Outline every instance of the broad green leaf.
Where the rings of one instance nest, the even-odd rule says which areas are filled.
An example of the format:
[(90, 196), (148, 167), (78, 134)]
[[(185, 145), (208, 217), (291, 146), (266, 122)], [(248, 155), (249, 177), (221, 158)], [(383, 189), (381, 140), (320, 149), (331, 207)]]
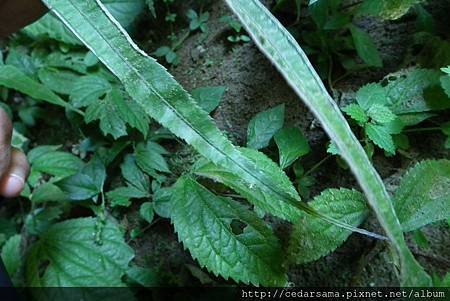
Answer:
[[(236, 191), (243, 196), (249, 201), (264, 212), (272, 214), (283, 219), (295, 222), (299, 219), (300, 215), (298, 210), (286, 203), (275, 194), (267, 192), (256, 186), (249, 186), (238, 176), (228, 170), (208, 161), (204, 159), (200, 159), (193, 168), (195, 174), (209, 178), (215, 181), (220, 182)], [(272, 160), (262, 153), (252, 149), (246, 148), (241, 148), (241, 153), (254, 162), (258, 162), (261, 171), (272, 174), (276, 180), (276, 185), (283, 188), (283, 190), (291, 194), (295, 195), (296, 191), (290, 180), (283, 171), (278, 168), (276, 164)]]
[(103, 99), (99, 99), (94, 102), (90, 104), (86, 111), (85, 116), (85, 123), (91, 123), (92, 121), (99, 120), (100, 122), (100, 128), (105, 136), (110, 134), (116, 139), (123, 136), (127, 136), (127, 129), (125, 121), (121, 117), (121, 113), (119, 108), (115, 105), (116, 101), (122, 101), (117, 99), (122, 97), (117, 89), (113, 89), (112, 91), (107, 94)]
[(14, 235), (7, 240), (3, 247), (1, 251), (1, 259), (2, 259), (7, 272), (12, 277), (17, 273), (19, 269), (22, 262), (20, 247), (22, 236), (20, 235)]
[(391, 135), (384, 126), (372, 124), (370, 123), (365, 126), (365, 129), (366, 133), (370, 140), (372, 140), (375, 144), (389, 153), (394, 154), (396, 150), (395, 145), (393, 139)]
[(445, 110), (450, 108), (450, 99), (449, 97), (444, 90), (443, 87), (438, 84), (438, 85), (428, 88), (425, 90), (423, 95), (424, 97), (429, 110)]
[(17, 234), (17, 228), (16, 221), (13, 220), (9, 218), (4, 218), (0, 217), (0, 229), (1, 229), (0, 233), (2, 233), (5, 237), (5, 239), (7, 239)]
[(95, 198), (103, 189), (103, 186), (106, 178), (106, 174), (105, 167), (101, 161), (94, 159), (87, 164), (76, 174), (70, 177), (58, 182), (57, 184), (63, 191), (67, 193), (70, 199), (76, 201), (86, 200), (91, 198)]
[(368, 111), (367, 113), (369, 117), (373, 120), (378, 123), (385, 124), (393, 121), (396, 119), (396, 115), (392, 113), (390, 109), (383, 105), (374, 104), (376, 105), (371, 106)]
[(48, 206), (46, 207), (41, 207), (31, 211), (25, 218), (24, 225), (25, 223), (25, 228), (28, 233), (32, 235), (39, 235), (47, 230), (59, 219), (63, 212), (61, 208), (58, 207)]
[(135, 283), (147, 288), (150, 287), (157, 287), (161, 286), (160, 280), (160, 276), (159, 276), (157, 271), (149, 268), (144, 268), (136, 266), (133, 266), (128, 269), (126, 274), (127, 278), (128, 278)]
[(96, 243), (94, 234), (97, 230), (97, 220), (93, 218), (82, 218), (64, 221), (55, 225), (41, 235), (39, 239), (32, 247), (26, 259), (26, 286), (39, 287), (118, 287), (124, 286), (122, 278), (134, 256), (133, 250), (125, 243), (122, 233), (115, 222), (108, 220), (104, 226), (101, 234), (102, 244)]
[(257, 0), (225, 0), (240, 19), (255, 42), (280, 71), (294, 90), (313, 112), (321, 123), (324, 129), (339, 148), (341, 155), (347, 162), (362, 188), (383, 229), (389, 238), (395, 252), (392, 252), (394, 259), (400, 261), (401, 277), (401, 283), (405, 286), (431, 286), (431, 278), (417, 262), (408, 248), (405, 242), (402, 229), (395, 212), (389, 196), (380, 177), (371, 163), (360, 143), (351, 131), (349, 126), (336, 104), (327, 91), (320, 78), (311, 65), (306, 55), (293, 37), (267, 9)]
[(59, 51), (53, 51), (46, 57), (45, 61), (45, 65), (49, 67), (62, 68), (77, 72), (83, 74), (87, 72), (88, 65), (85, 63), (86, 51), (72, 51), (68, 53), (64, 53)]
[(369, 66), (378, 67), (382, 67), (383, 63), (379, 53), (372, 39), (369, 34), (354, 25), (349, 26), (351, 32), (356, 50), (358, 54), (365, 63)]
[(58, 183), (58, 185), (64, 192), (68, 194), (68, 197), (72, 200), (77, 201), (86, 200), (97, 196), (101, 192), (95, 184), (92, 178), (85, 174), (79, 173), (75, 175), (63, 180)]
[(135, 157), (131, 155), (127, 155), (124, 160), (121, 166), (122, 175), (125, 179), (129, 185), (133, 186), (139, 190), (147, 193), (150, 189), (150, 182), (148, 176), (143, 173), (137, 166)]
[(370, 109), (374, 105), (383, 105), (387, 104), (387, 94), (384, 88), (380, 85), (375, 83), (371, 83), (362, 87), (362, 88), (358, 90), (356, 97), (358, 104), (366, 111)]
[(76, 108), (84, 107), (88, 106), (96, 102), (107, 93), (111, 91), (112, 87), (110, 83), (104, 78), (99, 76), (92, 75), (88, 75), (79, 78), (73, 85), (72, 90), (70, 94), (70, 101)]
[(146, 202), (142, 204), (139, 211), (142, 218), (146, 221), (151, 224), (153, 220), (154, 216), (153, 202)]
[(16, 148), (20, 149), (23, 151), (27, 147), (29, 143), (29, 139), (14, 129), (13, 130), (12, 138), (11, 143), (11, 145)]
[(430, 247), (429, 243), (425, 234), (419, 229), (417, 231), (416, 229), (413, 233), (414, 242), (422, 249), (429, 249)]
[[(440, 77), (442, 73), (436, 70), (420, 69), (416, 69), (404, 75), (399, 75), (395, 78), (393, 74), (390, 78), (394, 77), (394, 79), (389, 81), (388, 85), (385, 87), (388, 101), (387, 106), (396, 114), (414, 113), (421, 112), (427, 112), (438, 109), (442, 109), (439, 107), (447, 103), (450, 108), (450, 98), (449, 100), (443, 92), (445, 99), (432, 100), (424, 98), (424, 91), (434, 87), (440, 87)], [(442, 102), (439, 104), (435, 102)]]
[(394, 20), (399, 18), (406, 14), (410, 9), (417, 4), (424, 2), (424, 0), (365, 0), (358, 9), (358, 13), (362, 15), (369, 15), (378, 16), (388, 20)]
[(270, 141), (275, 134), (283, 127), (284, 121), (285, 105), (283, 104), (270, 109), (269, 109), (254, 116), (250, 121), (248, 126), (247, 137), (247, 147), (255, 149), (260, 149), (268, 146)]
[(191, 94), (200, 107), (206, 111), (206, 112), (210, 113), (218, 107), (226, 90), (226, 86), (217, 86), (215, 87), (202, 87), (192, 90)]
[(310, 147), (306, 138), (298, 128), (284, 128), (277, 133), (274, 138), (279, 150), (279, 154), (280, 168), (284, 169), (292, 164), (296, 160), (300, 157), (305, 155), (310, 152)]
[(334, 142), (331, 141), (328, 146), (327, 151), (327, 153), (334, 155), (340, 155), (340, 152), (337, 146)]
[(448, 76), (443, 76), (440, 78), (441, 84), (446, 94), (450, 97), (450, 76), (446, 75)]
[(407, 172), (403, 178), (395, 195), (395, 208), (404, 231), (412, 231), (434, 222), (450, 218), (450, 160), (444, 160), (430, 161), (422, 161)]
[[(230, 199), (219, 197), (215, 195), (189, 177), (181, 177), (174, 186), (174, 191), (172, 196), (173, 208), (171, 219), (180, 240), (202, 267), (206, 267), (210, 271), (227, 279), (231, 278), (237, 282), (248, 284), (268, 286), (285, 286), (287, 279), (282, 266), (283, 257), (280, 246), (272, 231), (255, 215), (241, 204)], [(232, 229), (232, 222), (242, 223), (243, 229)]]
[(329, 4), (331, 4), (327, 1), (315, 1), (311, 3), (310, 3), (308, 10), (311, 15), (312, 18), (319, 29), (323, 29), (325, 25), (327, 20)]
[(119, 21), (122, 26), (128, 28), (133, 23), (143, 10), (145, 6), (144, 0), (101, 0), (117, 21)]
[[(173, 78), (166, 70), (153, 59), (149, 57), (137, 47), (126, 33), (98, 1), (43, 0), (43, 2), (56, 14), (113, 73), (122, 83), (129, 94), (142, 108), (147, 114), (159, 122), (166, 128), (191, 145), (202, 155), (214, 163), (231, 171), (250, 187), (256, 187), (273, 195), (291, 205), (328, 221), (347, 227), (334, 220), (320, 215), (300, 201), (298, 194), (291, 194), (275, 184), (277, 180), (274, 176), (260, 171), (256, 164), (241, 154), (220, 131), (206, 112), (199, 108), (189, 95)], [(368, 233), (359, 229), (351, 229), (360, 232)], [(105, 37), (115, 37), (109, 40)]]
[[(60, 21), (55, 17), (49, 14), (48, 14), (36, 22), (28, 26), (23, 30), (26, 34), (35, 39), (51, 39), (71, 45), (82, 45), (79, 39)], [(144, 7), (144, 3), (143, 0), (102, 0), (111, 14), (125, 27), (129, 27), (135, 20), (142, 11)]]
[(48, 88), (55, 92), (60, 94), (69, 95), (73, 89), (73, 85), (78, 79), (79, 75), (75, 73), (70, 71), (66, 71), (50, 68), (41, 68), (38, 72), (38, 76), (40, 81)]
[(165, 150), (161, 150), (159, 145), (154, 142), (150, 141), (146, 143), (142, 143), (138, 145), (135, 152), (136, 156), (136, 161), (139, 167), (149, 174), (152, 174), (153, 171), (156, 170), (161, 172), (170, 173), (170, 170), (167, 163), (165, 158), (163, 156)]
[(13, 47), (8, 51), (8, 55), (5, 61), (5, 65), (10, 65), (17, 68), (21, 71), (26, 75), (33, 79), (36, 79), (36, 74), (38, 70), (40, 64), (36, 59), (29, 55), (28, 49), (19, 46), (17, 47)]
[(447, 122), (441, 125), (441, 130), (445, 135), (450, 136), (450, 122)]
[(147, 137), (149, 130), (149, 126), (150, 122), (149, 118), (145, 112), (143, 112), (141, 106), (131, 99), (132, 98), (127, 97), (120, 92), (120, 94), (115, 94), (114, 89), (111, 93), (111, 99), (118, 112), (121, 119), (132, 127), (137, 129), (142, 133), (144, 137)]
[(49, 152), (53, 152), (59, 150), (61, 147), (61, 145), (41, 145), (39, 146), (38, 146), (29, 151), (27, 155), (28, 159), (31, 164), (40, 157), (44, 155)]
[(51, 202), (60, 202), (68, 200), (67, 196), (59, 187), (52, 183), (44, 183), (33, 191), (31, 197), (31, 201), (36, 204), (38, 203)]
[(81, 45), (81, 43), (57, 18), (49, 14), (48, 14), (36, 22), (24, 28), (23, 30), (26, 34), (35, 39), (52, 39), (72, 45)]
[(144, 198), (149, 196), (148, 193), (142, 191), (138, 189), (133, 186), (129, 186), (127, 187), (120, 187), (115, 189), (111, 191), (106, 194), (108, 199), (110, 200), (111, 206), (112, 207), (122, 206), (123, 207), (129, 207), (131, 204), (131, 199), (137, 199)]
[(433, 279), (434, 287), (439, 287), (446, 288), (450, 287), (450, 272), (447, 272), (447, 274), (441, 278), (439, 276), (435, 275), (434, 275)]
[[(332, 252), (344, 242), (350, 235), (351, 231), (334, 226), (315, 218), (306, 215), (302, 213), (301, 219), (295, 223), (288, 250), (291, 261), (297, 264), (302, 264), (314, 261)], [(356, 227), (360, 225), (367, 217), (369, 212), (363, 195), (356, 191), (345, 189), (328, 189), (315, 198), (309, 204), (318, 211), (347, 223)]]
[[(117, 88), (111, 88), (103, 99), (97, 99), (86, 109), (85, 121), (89, 123), (95, 120), (100, 120), (100, 128), (105, 135), (110, 134), (116, 139), (127, 134), (126, 127), (126, 123), (137, 129), (145, 136), (148, 134), (150, 121), (147, 115), (143, 112), (141, 107), (135, 102), (127, 97)], [(96, 92), (98, 96), (107, 90), (100, 91), (100, 85), (98, 90)], [(95, 95), (91, 95), (92, 99), (95, 99)]]
[(74, 110), (72, 106), (67, 103), (49, 89), (26, 75), (22, 71), (15, 67), (10, 65), (2, 65), (0, 68), (0, 85), (4, 86), (8, 88), (16, 90), (29, 96), (37, 100), (45, 101), (47, 102), (73, 110)]
[(37, 155), (38, 149), (34, 151), (29, 152), (33, 155), (32, 160), (30, 158), (31, 167), (36, 171), (49, 174), (61, 178), (71, 176), (77, 173), (83, 163), (80, 159), (72, 154), (67, 152), (57, 151), (53, 151), (47, 152)]
[(95, 156), (106, 166), (110, 165), (117, 157), (125, 149), (131, 144), (131, 140), (125, 141), (127, 140), (119, 140), (114, 142), (113, 142), (112, 146), (106, 147), (99, 147), (96, 151)]
[(398, 117), (402, 123), (406, 126), (411, 126), (416, 125), (432, 117), (436, 116), (435, 114), (431, 113), (423, 112), (425, 113), (410, 113), (399, 115)]
[(154, 209), (155, 213), (164, 218), (170, 218), (170, 217), (172, 210), (172, 204), (171, 200), (172, 194), (173, 189), (169, 188), (163, 188), (156, 190), (154, 194), (153, 195), (153, 201)]
[(368, 122), (369, 120), (368, 116), (366, 114), (361, 106), (357, 104), (350, 104), (343, 108), (342, 111), (343, 111), (349, 116), (356, 121), (361, 124), (364, 124)]

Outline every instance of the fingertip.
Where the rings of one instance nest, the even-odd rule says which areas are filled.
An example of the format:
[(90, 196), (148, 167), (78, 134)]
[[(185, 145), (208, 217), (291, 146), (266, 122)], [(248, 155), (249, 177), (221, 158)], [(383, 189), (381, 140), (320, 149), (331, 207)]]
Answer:
[(24, 188), (25, 184), (25, 180), (21, 177), (19, 175), (11, 174), (5, 177), (0, 186), (0, 191), (2, 196), (6, 198), (11, 198), (18, 197)]
[(25, 187), (25, 180), (28, 176), (30, 168), (28, 161), (25, 155), (21, 151), (17, 149), (13, 149), (11, 155), (11, 159), (9, 168), (0, 183), (0, 195), (6, 198), (11, 198), (18, 197), (22, 191)]

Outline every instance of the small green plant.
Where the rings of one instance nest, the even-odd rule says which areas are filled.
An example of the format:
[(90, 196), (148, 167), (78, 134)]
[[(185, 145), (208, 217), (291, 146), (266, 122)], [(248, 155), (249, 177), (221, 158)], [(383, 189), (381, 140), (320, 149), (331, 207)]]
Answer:
[(246, 34), (242, 34), (242, 25), (236, 20), (233, 17), (229, 16), (223, 16), (220, 20), (224, 23), (228, 25), (233, 31), (233, 34), (228, 35), (227, 40), (232, 43), (242, 43), (240, 42), (246, 43), (251, 41), (251, 40)]
[[(170, 7), (176, 0), (162, 0), (166, 8), (166, 13), (165, 20), (170, 26), (171, 32), (168, 38), (171, 42), (170, 46), (164, 45), (158, 48), (153, 54), (155, 56), (164, 58), (167, 63), (175, 66), (179, 64), (179, 58), (176, 52), (177, 52), (189, 36), (196, 31), (200, 31), (205, 34), (208, 31), (207, 22), (209, 19), (209, 12), (203, 12), (197, 13), (194, 9), (189, 9), (186, 14), (189, 21), (189, 28), (182, 37), (178, 37), (174, 32), (173, 25), (176, 21), (177, 15), (176, 13), (172, 13)], [(150, 7), (151, 12), (156, 17), (155, 3), (152, 0)]]
[[(338, 74), (342, 77), (366, 67), (374, 67), (378, 68), (383, 66), (382, 59), (370, 35), (357, 25), (357, 12), (353, 9), (344, 9), (343, 4), (341, 0), (334, 0), (332, 1), (318, 1), (310, 2), (305, 17), (300, 16), (301, 6), (300, 1), (295, 1), (296, 10), (288, 10), (296, 12), (295, 22), (289, 25), (289, 29), (296, 39), (304, 45), (306, 53), (313, 58), (318, 69), (318, 72), (322, 79), (327, 79), (330, 86), (334, 86), (332, 78)], [(287, 1), (279, 1), (274, 8), (275, 12), (282, 10), (283, 6), (287, 6)]]
[[(450, 108), (450, 98), (445, 92), (447, 77), (437, 70), (421, 69), (411, 70), (401, 73), (388, 75), (381, 83), (372, 83), (361, 88), (356, 95), (356, 102), (346, 106), (342, 110), (356, 122), (363, 130), (363, 140), (370, 156), (373, 155), (373, 146), (369, 145), (372, 142), (392, 156), (399, 147), (403, 151), (407, 150), (410, 144), (407, 134), (415, 132), (428, 131), (441, 131), (446, 132), (446, 124), (429, 128), (416, 126), (435, 116), (435, 113)], [(414, 104), (409, 101), (415, 99)]]

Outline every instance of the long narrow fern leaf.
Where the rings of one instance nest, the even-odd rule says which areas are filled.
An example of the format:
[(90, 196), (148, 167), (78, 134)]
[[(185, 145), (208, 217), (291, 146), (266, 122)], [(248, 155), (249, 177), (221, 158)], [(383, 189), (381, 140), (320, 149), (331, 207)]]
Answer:
[[(277, 183), (274, 175), (262, 171), (258, 168), (257, 164), (246, 157), (222, 134), (208, 114), (199, 107), (177, 81), (168, 73), (166, 69), (138, 48), (120, 25), (111, 15), (99, 0), (43, 0), (52, 11), (120, 80), (129, 94), (143, 109), (146, 113), (195, 148), (198, 152), (211, 161), (237, 175), (250, 187), (258, 187), (275, 199), (282, 200), (297, 208), (305, 211), (312, 215), (344, 228), (378, 238), (384, 237), (351, 226), (329, 217), (320, 214), (301, 201), (297, 193), (283, 190)], [(279, 217), (284, 212), (278, 212)]]
[(292, 36), (274, 16), (257, 0), (225, 0), (243, 23), (258, 46), (279, 70), (291, 86), (309, 107), (322, 124), (325, 130), (339, 148), (343, 157), (348, 163), (365, 193), (372, 208), (376, 214), (379, 221), (388, 236), (397, 256), (400, 260), (402, 286), (423, 286), (431, 284), (430, 278), (415, 259), (405, 243), (401, 226), (396, 215), (389, 196), (380, 177), (367, 156), (336, 104), (328, 93), (320, 78), (312, 66), (304, 52)]

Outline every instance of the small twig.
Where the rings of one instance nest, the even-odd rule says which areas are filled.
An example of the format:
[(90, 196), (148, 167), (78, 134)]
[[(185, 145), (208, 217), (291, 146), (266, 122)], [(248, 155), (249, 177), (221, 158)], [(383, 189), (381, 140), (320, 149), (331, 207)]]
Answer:
[[(139, 236), (143, 234), (152, 227), (158, 222), (162, 219), (160, 218), (156, 218), (153, 222), (142, 229), (137, 233), (137, 236)], [(133, 239), (134, 241), (134, 239), (130, 237), (126, 242), (128, 245)]]
[(314, 165), (312, 168), (305, 172), (303, 176), (305, 176), (309, 175), (315, 171), (328, 160), (333, 156), (331, 155), (329, 155)]

